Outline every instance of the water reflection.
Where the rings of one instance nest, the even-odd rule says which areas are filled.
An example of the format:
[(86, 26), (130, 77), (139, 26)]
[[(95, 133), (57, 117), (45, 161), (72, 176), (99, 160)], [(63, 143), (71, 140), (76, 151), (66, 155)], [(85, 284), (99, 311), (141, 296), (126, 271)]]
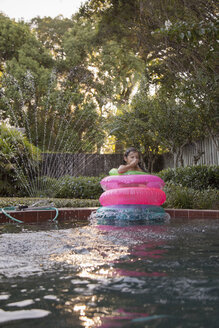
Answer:
[[(149, 315), (144, 313), (129, 313), (124, 310), (110, 309), (106, 307), (101, 307), (98, 314), (98, 305), (105, 300), (101, 300), (103, 293), (119, 292), (120, 293), (145, 294), (147, 287), (145, 281), (145, 277), (158, 279), (167, 275), (162, 270), (156, 271), (151, 270), (151, 261), (159, 261), (168, 250), (163, 249), (165, 242), (164, 236), (166, 231), (166, 226), (163, 224), (136, 224), (130, 223), (119, 225), (114, 222), (96, 222), (92, 221), (92, 240), (86, 240), (82, 238), (79, 243), (72, 248), (69, 240), (68, 247), (64, 253), (51, 255), (50, 259), (55, 262), (62, 263), (66, 263), (77, 269), (75, 276), (71, 281), (72, 287), (72, 291), (80, 296), (80, 302), (76, 302), (76, 298), (68, 299), (62, 307), (62, 311), (69, 313), (77, 313), (82, 326), (87, 327), (121, 327), (121, 321), (135, 319), (141, 317), (149, 319)], [(91, 316), (95, 308), (96, 316)], [(82, 301), (82, 296), (84, 299), (84, 304)]]
[[(131, 269), (132, 264), (139, 261), (146, 261), (149, 259), (160, 259), (167, 250), (161, 249), (166, 241), (160, 239), (164, 234), (166, 230), (165, 226), (160, 224), (158, 225), (134, 225), (120, 226), (113, 224), (102, 225), (98, 223), (97, 225), (92, 227), (92, 245), (90, 244), (85, 246), (84, 241), (78, 245), (72, 246), (70, 241), (68, 241), (67, 250), (59, 254), (53, 254), (50, 256), (50, 260), (56, 262), (63, 262), (76, 268), (77, 268), (77, 276), (87, 278), (96, 279), (102, 277), (110, 277), (127, 275), (136, 276), (142, 273), (136, 269), (132, 271), (119, 268), (119, 264), (123, 264), (127, 263)], [(141, 275), (153, 275), (158, 276), (159, 274), (163, 275), (163, 272), (152, 272), (148, 273), (144, 271)], [(155, 235), (161, 237), (155, 239)]]
[[(203, 326), (216, 327), (218, 322), (218, 236), (219, 222), (208, 223), (201, 221), (194, 223), (161, 224), (125, 223), (118, 225), (112, 222), (93, 222), (89, 225), (79, 226), (72, 229), (62, 229), (46, 231), (25, 231), (19, 234), (2, 234), (0, 242), (1, 251), (0, 268), (1, 290), (0, 294), (1, 308), (7, 316), (7, 321), (16, 320), (9, 325), (18, 328), (29, 328), (29, 321), (25, 319), (25, 314), (35, 320), (35, 326), (51, 328), (55, 326), (61, 328), (128, 327), (132, 328), (136, 326), (171, 327), (183, 326), (183, 317), (190, 320), (188, 325), (196, 327)], [(33, 312), (34, 309), (43, 310), (48, 312)], [(174, 313), (174, 318), (168, 316), (168, 313)]]
[(158, 320), (165, 318), (170, 317), (169, 315), (151, 315), (147, 313), (133, 312), (128, 312), (123, 309), (119, 309), (110, 317), (106, 317), (102, 319), (102, 324), (98, 327), (103, 328), (124, 327), (124, 326), (129, 327), (135, 326), (136, 328), (136, 324), (143, 324), (149, 322), (149, 321)]

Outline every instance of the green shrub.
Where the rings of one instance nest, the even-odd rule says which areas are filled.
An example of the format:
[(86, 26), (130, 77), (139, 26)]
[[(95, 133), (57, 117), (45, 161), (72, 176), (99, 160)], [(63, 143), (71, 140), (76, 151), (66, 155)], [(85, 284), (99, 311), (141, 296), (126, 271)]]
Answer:
[(41, 197), (39, 198), (46, 197), (55, 197), (55, 195), (59, 187), (60, 183), (58, 179), (53, 178), (46, 176), (41, 176), (43, 177), (36, 178), (32, 183), (32, 184), (34, 187), (34, 197)]
[(193, 209), (210, 209), (219, 210), (219, 190), (213, 189), (206, 189), (208, 190), (196, 191), (194, 192), (193, 203)]
[(197, 190), (190, 188), (172, 184), (168, 182), (164, 188), (167, 197), (166, 201), (163, 206), (166, 208), (174, 208), (195, 209), (219, 209), (219, 190), (215, 189)]
[(38, 192), (40, 196), (47, 197), (79, 199), (98, 199), (103, 191), (100, 185), (100, 180), (101, 182), (102, 177), (82, 177), (64, 176), (64, 177), (57, 179), (46, 177), (42, 177), (40, 180), (42, 185), (42, 189)]
[[(211, 189), (203, 190), (201, 191), (186, 187), (183, 187), (167, 183), (164, 189), (165, 193), (166, 191), (167, 199), (163, 206), (163, 207), (168, 208), (176, 208), (199, 209), (219, 209), (219, 191)], [(46, 206), (50, 204), (58, 208), (65, 207), (99, 207), (100, 205), (98, 199), (80, 199), (58, 198), (13, 198), (0, 198), (0, 208), (5, 207), (11, 206), (26, 205), (30, 206), (34, 204), (34, 203), (38, 203), (38, 206)]]
[(14, 128), (7, 127), (5, 124), (1, 124), (0, 127), (0, 196), (22, 196), (27, 193), (26, 188), (27, 188), (31, 173), (28, 171), (31, 171), (33, 176), (36, 167), (39, 165), (41, 158), (41, 151), (36, 147), (28, 141), (27, 137), (20, 132)]
[(200, 165), (198, 166), (189, 166), (182, 168), (182, 167), (174, 169), (166, 169), (159, 172), (158, 174), (165, 182), (169, 182), (173, 184), (179, 185), (197, 190), (215, 189), (219, 189), (219, 166), (212, 166)]
[[(167, 196), (167, 199), (163, 206), (166, 208), (208, 209), (219, 209), (219, 190), (215, 188), (213, 190), (212, 186), (219, 186), (216, 184), (218, 177), (218, 167), (202, 167), (197, 167), (181, 168), (176, 170), (170, 169), (161, 171), (159, 175), (163, 178), (166, 183), (164, 190)], [(0, 207), (20, 205), (32, 205), (34, 202), (39, 201), (52, 202), (55, 207), (98, 207), (100, 205), (98, 200), (103, 191), (100, 185), (100, 182), (103, 176), (97, 177), (78, 177), (66, 176), (58, 179), (43, 177), (38, 180), (39, 192), (40, 198), (8, 198), (0, 199)]]
[(4, 197), (6, 198), (0, 198), (0, 208), (15, 206), (21, 205), (25, 205), (30, 206), (36, 203), (38, 203), (35, 205), (40, 207), (47, 206), (53, 206), (58, 208), (67, 207), (75, 208), (76, 207), (99, 207), (100, 205), (99, 201), (98, 200), (90, 199), (71, 199), (51, 198), (21, 198), (16, 197), (10, 198)]

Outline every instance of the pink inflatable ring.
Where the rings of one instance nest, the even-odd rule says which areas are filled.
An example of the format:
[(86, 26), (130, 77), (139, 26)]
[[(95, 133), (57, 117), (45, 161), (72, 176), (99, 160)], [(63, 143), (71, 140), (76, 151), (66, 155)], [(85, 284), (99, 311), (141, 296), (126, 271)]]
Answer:
[(104, 191), (105, 190), (116, 189), (120, 188), (133, 187), (138, 187), (155, 188), (159, 188), (161, 189), (165, 184), (163, 180), (160, 177), (152, 175), (146, 174), (144, 175), (120, 175), (108, 176), (103, 179), (102, 179), (100, 183)]
[(101, 195), (99, 200), (102, 206), (117, 205), (124, 205), (128, 204), (132, 205), (137, 204), (156, 205), (159, 206), (163, 204), (165, 202), (166, 198), (165, 192), (158, 188), (133, 187), (129, 188), (111, 189), (110, 189), (106, 191)]

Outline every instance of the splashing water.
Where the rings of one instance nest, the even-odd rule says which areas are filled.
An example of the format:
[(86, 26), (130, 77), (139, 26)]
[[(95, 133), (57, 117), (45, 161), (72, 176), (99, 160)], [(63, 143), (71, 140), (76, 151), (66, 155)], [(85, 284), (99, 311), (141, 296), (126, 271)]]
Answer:
[[(35, 81), (30, 72), (27, 72), (22, 86), (13, 76), (6, 73), (2, 79), (1, 96), (7, 110), (10, 121), (15, 128), (23, 129), (25, 135), (31, 144), (37, 146), (35, 159), (29, 152), (24, 142), (22, 143), (23, 152), (18, 146), (19, 159), (15, 158), (15, 163), (14, 167), (17, 178), (20, 182), (28, 195), (32, 197), (47, 196), (51, 197), (59, 191), (62, 185), (62, 178), (66, 172), (71, 170), (72, 163), (68, 160), (67, 164), (57, 171), (55, 155), (54, 157), (43, 155), (48, 152), (55, 154), (64, 158), (67, 154), (78, 153), (82, 152), (77, 168), (73, 171), (75, 176), (87, 165), (91, 165), (94, 158), (92, 154), (86, 155), (92, 152), (95, 143), (101, 145), (103, 140), (98, 137), (98, 129), (101, 130), (101, 121), (99, 120), (96, 127), (94, 122), (97, 120), (97, 113), (95, 113), (91, 100), (81, 104), (77, 99), (79, 96), (77, 87), (69, 94), (67, 89), (68, 77), (65, 83), (58, 80), (55, 70), (51, 74), (48, 84), (48, 90), (46, 95), (42, 99), (38, 100), (38, 86), (35, 85)], [(58, 183), (54, 185), (47, 177), (49, 173), (50, 178), (60, 179)], [(14, 89), (14, 95), (8, 94), (7, 89), (9, 87)], [(16, 139), (11, 131), (11, 136), (16, 146)], [(24, 160), (24, 153), (27, 161)], [(92, 125), (94, 129), (90, 129)]]
[(118, 222), (119, 225), (124, 224), (123, 220), (128, 221), (133, 221), (137, 222), (142, 221), (156, 221), (154, 222), (164, 221), (168, 222), (170, 220), (170, 216), (163, 208), (159, 206), (147, 205), (113, 205), (104, 207), (106, 206), (101, 207), (94, 213), (91, 215), (96, 219), (98, 219), (98, 222), (104, 222), (104, 221), (108, 222), (109, 220), (113, 221)]

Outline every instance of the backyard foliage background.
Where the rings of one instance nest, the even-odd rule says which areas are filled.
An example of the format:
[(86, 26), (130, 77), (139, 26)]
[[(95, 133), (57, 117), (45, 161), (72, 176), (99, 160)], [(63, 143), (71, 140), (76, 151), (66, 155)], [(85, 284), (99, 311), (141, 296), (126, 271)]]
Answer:
[(180, 166), (183, 147), (188, 143), (196, 141), (206, 136), (213, 138), (218, 148), (217, 139), (219, 128), (219, 115), (217, 95), (218, 76), (217, 57), (218, 13), (217, 2), (213, 0), (137, 0), (90, 0), (70, 19), (59, 16), (53, 19), (49, 17), (35, 17), (30, 23), (16, 22), (0, 13), (0, 120), (23, 130), (27, 140), (42, 152), (101, 153), (122, 152), (126, 146), (134, 145), (141, 150), (148, 165), (149, 171), (153, 170), (153, 164), (158, 155), (164, 152), (171, 152), (174, 156), (174, 167)]

